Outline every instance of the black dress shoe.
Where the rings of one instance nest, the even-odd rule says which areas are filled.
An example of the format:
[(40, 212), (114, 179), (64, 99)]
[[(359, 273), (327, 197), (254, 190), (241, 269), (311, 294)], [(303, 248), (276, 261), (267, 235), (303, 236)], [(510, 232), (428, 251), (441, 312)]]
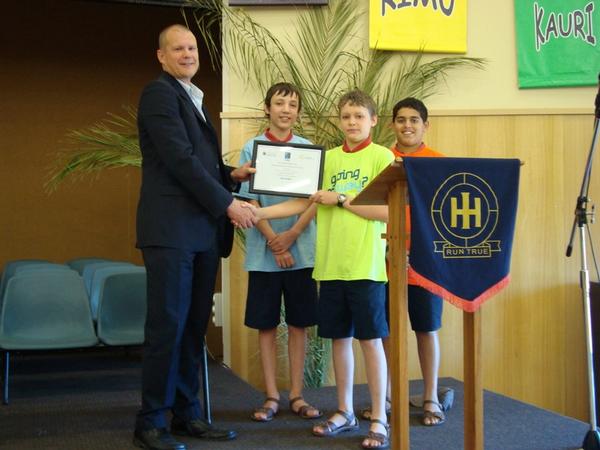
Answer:
[(237, 433), (232, 430), (225, 430), (216, 428), (200, 419), (194, 419), (190, 421), (184, 421), (174, 416), (171, 423), (171, 433), (178, 435), (186, 435), (198, 438), (210, 440), (230, 440), (237, 437)]
[(153, 428), (155, 429), (143, 430), (135, 430), (134, 435), (133, 444), (144, 449), (153, 450), (187, 450), (186, 444), (176, 441), (166, 428)]

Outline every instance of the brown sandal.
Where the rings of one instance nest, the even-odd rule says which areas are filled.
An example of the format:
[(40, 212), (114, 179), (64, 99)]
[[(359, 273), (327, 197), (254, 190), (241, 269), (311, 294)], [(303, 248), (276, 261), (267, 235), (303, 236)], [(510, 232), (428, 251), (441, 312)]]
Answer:
[[(267, 397), (264, 401), (262, 406), (255, 409), (251, 415), (251, 419), (258, 422), (270, 422), (278, 412), (279, 408), (279, 399), (271, 397)], [(264, 406), (267, 402), (272, 402), (278, 405), (276, 410), (270, 407)], [(257, 416), (257, 413), (265, 414), (265, 417), (261, 417)]]
[(347, 411), (337, 410), (335, 413), (340, 415), (346, 419), (346, 420), (343, 424), (339, 425), (334, 422), (330, 420), (318, 423), (315, 427), (320, 427), (323, 431), (322, 433), (318, 433), (314, 431), (314, 427), (312, 432), (314, 436), (323, 437), (334, 436), (341, 432), (350, 431), (355, 430), (359, 428), (358, 420), (353, 413), (345, 412)]
[[(375, 432), (370, 430), (366, 436), (361, 444), (363, 449), (377, 449), (384, 450), (390, 448), (389, 433), (389, 425), (386, 423), (378, 419), (372, 419), (370, 423), (377, 423), (383, 426), (386, 430), (386, 434)], [(378, 445), (367, 445), (363, 442), (368, 439), (378, 442)]]
[[(291, 411), (295, 414), (304, 419), (314, 419), (322, 417), (323, 413), (315, 407), (305, 402), (304, 398), (301, 396), (299, 396), (289, 400), (289, 406)], [(302, 405), (298, 410), (294, 410), (293, 405), (299, 401), (303, 401), (307, 404)], [(316, 411), (316, 414), (309, 414), (310, 411)]]
[[(423, 410), (423, 414), (421, 422), (425, 426), (435, 426), (442, 425), (446, 421), (446, 417), (443, 411), (443, 407), (440, 403), (430, 400), (423, 400), (423, 409), (426, 404), (432, 404), (437, 406), (441, 411), (435, 411)], [(430, 421), (428, 424), (425, 419), (429, 419)], [(437, 422), (432, 422), (432, 420), (437, 420)]]
[[(361, 410), (360, 413), (361, 418), (365, 419), (370, 421), (371, 419), (372, 408), (371, 407), (367, 407), (367, 408)], [(387, 416), (391, 416), (391, 399), (386, 397), (385, 404), (385, 412)]]

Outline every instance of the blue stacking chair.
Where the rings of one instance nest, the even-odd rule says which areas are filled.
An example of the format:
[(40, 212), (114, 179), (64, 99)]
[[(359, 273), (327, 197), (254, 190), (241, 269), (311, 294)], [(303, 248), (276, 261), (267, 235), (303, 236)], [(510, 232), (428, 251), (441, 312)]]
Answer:
[(106, 261), (108, 262), (99, 262), (95, 263), (87, 264), (82, 271), (81, 275), (83, 279), (88, 295), (91, 295), (91, 290), (94, 276), (96, 271), (103, 268), (110, 267), (117, 267), (126, 266), (131, 267), (135, 266), (132, 263), (124, 262)]
[[(100, 299), (100, 295), (101, 289), (107, 276), (114, 273), (119, 273), (124, 270), (136, 269), (134, 270), (143, 269), (145, 274), (145, 268), (128, 263), (113, 263), (108, 265), (100, 264), (94, 264), (96, 267), (94, 271), (90, 275), (87, 280), (89, 283), (88, 293), (93, 320), (96, 322), (98, 317), (98, 307)], [(84, 278), (84, 285), (86, 282), (86, 278)]]
[(27, 272), (40, 271), (53, 271), (57, 270), (66, 271), (74, 271), (68, 266), (63, 264), (51, 263), (33, 263), (31, 264), (23, 265), (16, 267), (14, 271), (14, 275), (22, 274)]
[(87, 265), (97, 263), (108, 262), (112, 261), (104, 258), (90, 257), (83, 257), (81, 258), (77, 258), (69, 260), (65, 264), (72, 268), (72, 269), (77, 271), (82, 276), (83, 271)]
[(5, 264), (0, 283), (0, 302), (6, 285), (8, 281), (14, 274), (17, 268), (31, 264), (42, 264), (44, 263), (51, 264), (50, 261), (42, 259), (22, 259), (16, 260), (9, 261)]
[(77, 348), (93, 346), (99, 343), (94, 330), (89, 303), (82, 279), (76, 271), (71, 270), (39, 269), (14, 274), (8, 281), (0, 311), (0, 347), (4, 352), (3, 403), (8, 404), (10, 355), (10, 351)]
[(92, 294), (97, 302), (97, 334), (100, 341), (107, 345), (141, 345), (144, 340), (144, 329), (146, 313), (146, 271), (144, 267), (132, 266), (134, 267), (115, 267), (98, 269), (94, 278), (94, 283), (92, 289)]

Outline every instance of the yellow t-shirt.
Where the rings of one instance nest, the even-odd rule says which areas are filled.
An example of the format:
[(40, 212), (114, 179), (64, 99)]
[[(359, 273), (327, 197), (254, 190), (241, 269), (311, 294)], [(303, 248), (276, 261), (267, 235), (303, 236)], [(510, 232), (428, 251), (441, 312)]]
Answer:
[[(341, 207), (319, 205), (317, 212), (317, 230), (315, 264), (313, 276), (316, 280), (360, 280), (387, 281), (385, 266), (385, 255), (386, 241), (380, 237), (385, 231), (387, 225), (383, 222), (362, 218)], [(393, 161), (394, 157), (388, 148), (375, 144), (370, 144), (358, 152), (346, 153), (341, 146), (327, 151), (325, 161), (323, 177), (323, 189), (356, 196), (371, 181)]]

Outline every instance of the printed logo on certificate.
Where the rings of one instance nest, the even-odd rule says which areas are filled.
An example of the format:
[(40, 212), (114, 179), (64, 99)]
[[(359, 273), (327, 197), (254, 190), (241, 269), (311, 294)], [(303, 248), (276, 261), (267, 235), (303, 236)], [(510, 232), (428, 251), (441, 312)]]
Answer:
[(325, 153), (325, 149), (321, 146), (304, 144), (286, 143), (278, 143), (266, 141), (255, 141), (252, 154), (252, 166), (258, 170), (251, 176), (249, 190), (252, 193), (299, 197), (308, 197), (321, 188)]

